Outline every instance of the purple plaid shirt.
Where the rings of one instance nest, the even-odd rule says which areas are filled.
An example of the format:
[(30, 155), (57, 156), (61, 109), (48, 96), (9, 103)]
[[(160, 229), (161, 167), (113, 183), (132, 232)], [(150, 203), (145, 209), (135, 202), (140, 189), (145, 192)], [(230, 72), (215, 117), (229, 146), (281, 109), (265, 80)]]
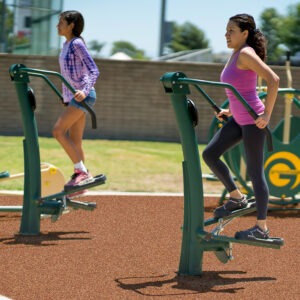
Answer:
[[(94, 61), (90, 55), (84, 42), (81, 38), (75, 38), (70, 41), (66, 41), (63, 46), (59, 59), (60, 68), (62, 76), (77, 90), (82, 90), (85, 94), (87, 96), (94, 85), (100, 73)], [(66, 103), (70, 102), (73, 97), (72, 93), (63, 83), (62, 88), (64, 102)]]

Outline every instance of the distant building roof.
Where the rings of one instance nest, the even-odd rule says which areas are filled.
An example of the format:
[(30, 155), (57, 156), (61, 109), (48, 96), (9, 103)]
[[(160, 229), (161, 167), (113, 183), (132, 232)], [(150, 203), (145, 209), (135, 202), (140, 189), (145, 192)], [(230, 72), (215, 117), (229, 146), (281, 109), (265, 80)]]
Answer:
[(122, 60), (132, 60), (132, 58), (125, 53), (123, 52), (118, 52), (109, 57), (109, 59)]
[(175, 61), (204, 62), (211, 62), (213, 61), (213, 57), (212, 52), (210, 48), (205, 48), (207, 49), (189, 50), (181, 51), (165, 55), (152, 60), (167, 61)]

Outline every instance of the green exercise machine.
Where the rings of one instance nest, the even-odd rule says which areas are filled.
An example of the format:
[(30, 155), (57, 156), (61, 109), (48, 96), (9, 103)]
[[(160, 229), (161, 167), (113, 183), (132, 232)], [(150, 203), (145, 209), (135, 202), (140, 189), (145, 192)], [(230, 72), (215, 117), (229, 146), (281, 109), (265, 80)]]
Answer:
[[(21, 112), (24, 134), (23, 146), (24, 160), (24, 183), (23, 206), (4, 206), (0, 207), (0, 211), (8, 211), (16, 212), (20, 211), (22, 214), (19, 235), (40, 235), (40, 220), (42, 215), (50, 215), (53, 221), (57, 220), (67, 208), (92, 210), (96, 207), (96, 203), (75, 201), (68, 199), (68, 195), (78, 191), (105, 183), (106, 177), (102, 174), (95, 176), (93, 181), (87, 184), (68, 189), (65, 188), (61, 191), (53, 194), (41, 195), (41, 167), (37, 126), (35, 118), (36, 100), (32, 88), (28, 86), (30, 77), (38, 77), (43, 79), (52, 89), (62, 101), (62, 96), (48, 76), (53, 76), (57, 77), (75, 94), (75, 90), (63, 76), (56, 72), (28, 68), (21, 64), (15, 64), (10, 67), (9, 72), (11, 79), (15, 84)], [(97, 127), (95, 112), (84, 101), (80, 103), (87, 109), (91, 116), (93, 129)], [(9, 176), (2, 174), (4, 178)], [(54, 169), (52, 167), (52, 174)]]
[[(205, 98), (209, 97), (203, 89), (203, 85), (211, 85), (219, 87), (231, 89), (251, 114), (255, 118), (255, 113), (248, 107), (246, 102), (236, 90), (230, 85), (217, 82), (211, 82), (200, 80), (187, 78), (183, 72), (173, 72), (162, 75), (161, 79), (165, 92), (169, 95), (174, 109), (180, 136), (184, 160), (182, 164), (183, 168), (184, 198), (184, 217), (182, 229), (183, 234), (180, 260), (178, 273), (181, 275), (201, 275), (203, 271), (202, 269), (203, 255), (204, 251), (213, 251), (222, 263), (226, 263), (232, 259), (232, 243), (239, 243), (255, 246), (279, 249), (284, 243), (283, 239), (274, 237), (267, 240), (240, 240), (220, 234), (226, 225), (230, 223), (234, 218), (256, 211), (255, 200), (250, 200), (247, 208), (236, 211), (227, 217), (220, 219), (211, 218), (204, 221), (204, 202), (202, 176), (198, 146), (195, 130), (198, 114), (193, 102), (186, 97), (190, 94), (189, 86), (194, 86)], [(264, 129), (267, 136), (270, 151), (272, 147), (272, 139), (268, 128)], [(204, 229), (207, 226), (213, 225), (218, 224), (215, 228), (210, 231)]]

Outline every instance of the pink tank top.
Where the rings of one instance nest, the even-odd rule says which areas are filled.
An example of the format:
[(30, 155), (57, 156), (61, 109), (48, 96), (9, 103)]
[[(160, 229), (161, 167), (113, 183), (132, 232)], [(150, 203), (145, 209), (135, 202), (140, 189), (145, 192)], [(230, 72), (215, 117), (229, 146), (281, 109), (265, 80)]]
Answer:
[[(262, 114), (264, 111), (264, 104), (259, 98), (256, 91), (257, 75), (254, 71), (250, 70), (244, 70), (237, 68), (236, 64), (239, 56), (240, 51), (233, 54), (233, 58), (231, 62), (225, 66), (221, 74), (221, 82), (227, 83), (232, 85), (241, 95), (253, 109), (257, 114)], [(225, 89), (227, 96), (229, 100), (229, 104), (230, 110), (236, 122), (240, 125), (244, 125), (255, 124), (253, 119), (241, 103), (230, 89)]]

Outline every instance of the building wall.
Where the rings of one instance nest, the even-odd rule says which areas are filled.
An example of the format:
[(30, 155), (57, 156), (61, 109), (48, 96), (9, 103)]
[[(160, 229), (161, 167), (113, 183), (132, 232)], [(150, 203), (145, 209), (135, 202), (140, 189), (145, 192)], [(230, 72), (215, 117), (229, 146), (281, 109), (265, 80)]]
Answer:
[[(219, 75), (223, 67), (223, 64), (208, 64), (172, 62), (118, 61), (103, 59), (95, 59), (101, 73), (95, 87), (98, 97), (95, 109), (97, 116), (98, 126), (96, 130), (92, 129), (90, 120), (88, 117), (85, 138), (136, 140), (171, 141), (179, 142), (179, 136), (170, 97), (164, 90), (159, 78), (166, 72), (180, 71), (185, 73), (188, 77), (206, 80), (219, 81)], [(9, 67), (13, 64), (21, 63), (28, 67), (54, 71), (59, 71), (57, 57), (45, 56), (29, 56), (0, 54), (0, 97), (1, 101), (0, 120), (0, 135), (23, 135), (21, 115), (15, 87), (9, 76)], [(29, 85), (33, 88), (36, 96), (37, 107), (35, 113), (40, 136), (50, 136), (53, 125), (59, 115), (64, 108), (57, 96), (41, 78), (31, 77)], [(209, 129), (214, 116), (210, 107), (195, 89), (191, 88), (190, 98), (194, 100), (197, 106), (200, 120), (196, 130), (199, 142), (207, 142)], [(272, 119), (271, 127), (275, 126), (283, 117), (284, 103), (283, 97), (278, 97)], [(226, 99), (224, 90), (210, 87), (205, 90), (219, 105)], [(281, 78), (280, 87), (286, 87), (286, 72), (284, 67), (273, 67)], [(294, 87), (300, 87), (300, 68), (294, 67), (292, 71)], [(60, 90), (61, 84), (58, 79), (49, 77)], [(300, 115), (300, 110), (293, 107), (293, 115)]]

